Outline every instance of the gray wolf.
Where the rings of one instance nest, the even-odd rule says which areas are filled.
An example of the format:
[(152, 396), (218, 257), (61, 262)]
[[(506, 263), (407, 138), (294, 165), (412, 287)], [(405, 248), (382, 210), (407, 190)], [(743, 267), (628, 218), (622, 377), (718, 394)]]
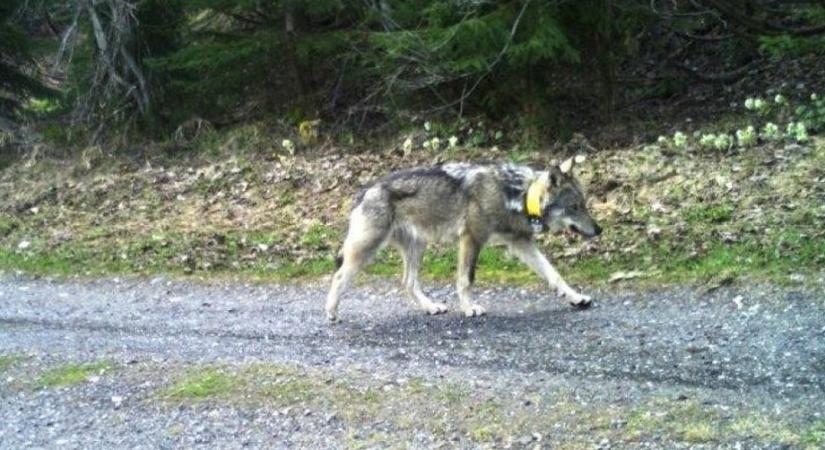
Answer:
[(326, 304), (326, 313), (329, 320), (336, 321), (340, 297), (358, 271), (364, 267), (381, 247), (387, 244), (398, 249), (403, 258), (403, 284), (407, 293), (427, 314), (440, 314), (447, 311), (447, 305), (430, 300), (419, 285), (418, 272), (426, 246), (431, 242), (458, 241), (457, 288), (460, 310), (468, 317), (485, 315), (485, 309), (472, 301), (470, 290), (480, 249), (487, 243), (504, 243), (513, 254), (542, 277), (574, 306), (588, 307), (592, 298), (577, 292), (567, 284), (539, 249), (534, 240), (536, 234), (543, 231), (555, 232), (572, 231), (589, 238), (600, 235), (601, 229), (587, 211), (584, 190), (572, 174), (574, 164), (582, 162), (585, 157), (579, 156), (543, 170), (512, 164), (493, 164), (449, 163), (429, 168), (418, 168), (395, 172), (363, 188), (355, 197), (349, 220), (348, 232), (337, 259), (338, 268), (333, 277)]

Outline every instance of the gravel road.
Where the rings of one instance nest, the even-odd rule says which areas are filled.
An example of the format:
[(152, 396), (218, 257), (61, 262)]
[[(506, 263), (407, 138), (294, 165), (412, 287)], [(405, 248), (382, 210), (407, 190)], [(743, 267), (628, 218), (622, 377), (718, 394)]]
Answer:
[[(0, 448), (745, 448), (825, 448), (825, 296), (821, 292), (761, 285), (726, 287), (707, 293), (689, 287), (640, 292), (595, 292), (596, 307), (581, 311), (568, 307), (547, 291), (508, 287), (478, 288), (477, 297), (489, 315), (467, 320), (454, 311), (433, 318), (416, 311), (391, 281), (367, 282), (342, 299), (341, 324), (328, 325), (323, 315), (324, 284), (312, 283), (305, 286), (249, 284), (230, 281), (192, 282), (165, 279), (52, 280), (0, 275)], [(52, 382), (48, 376), (68, 371), (73, 367), (95, 367), (77, 380)], [(457, 306), (451, 286), (432, 286), (432, 296)], [(205, 391), (186, 390), (193, 379), (208, 387)]]

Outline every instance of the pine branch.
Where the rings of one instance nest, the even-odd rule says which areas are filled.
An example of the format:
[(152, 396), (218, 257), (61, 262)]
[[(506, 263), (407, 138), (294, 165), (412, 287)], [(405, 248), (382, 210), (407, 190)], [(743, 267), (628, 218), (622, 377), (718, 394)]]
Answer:
[(825, 24), (810, 27), (800, 28), (792, 28), (768, 22), (762, 22), (752, 18), (738, 11), (735, 5), (733, 5), (723, 0), (702, 0), (708, 5), (721, 12), (735, 22), (751, 31), (755, 32), (762, 35), (775, 35), (788, 34), (796, 36), (812, 36), (825, 32)]

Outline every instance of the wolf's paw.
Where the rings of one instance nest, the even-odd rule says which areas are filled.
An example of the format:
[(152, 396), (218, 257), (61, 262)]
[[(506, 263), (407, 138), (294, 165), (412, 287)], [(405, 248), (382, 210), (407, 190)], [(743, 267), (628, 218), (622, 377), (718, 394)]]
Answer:
[(432, 302), (428, 305), (425, 305), (424, 308), (428, 315), (436, 315), (446, 313), (448, 310), (447, 306), (442, 303)]
[(485, 308), (479, 305), (475, 304), (469, 304), (467, 308), (462, 308), (462, 311), (466, 317), (482, 316), (482, 315), (486, 314)]
[(592, 297), (582, 294), (577, 294), (569, 296), (569, 302), (572, 306), (583, 309), (590, 307), (592, 304)]
[(337, 317), (337, 312), (326, 311), (326, 316), (329, 324), (334, 324), (339, 323), (341, 322), (340, 318)]

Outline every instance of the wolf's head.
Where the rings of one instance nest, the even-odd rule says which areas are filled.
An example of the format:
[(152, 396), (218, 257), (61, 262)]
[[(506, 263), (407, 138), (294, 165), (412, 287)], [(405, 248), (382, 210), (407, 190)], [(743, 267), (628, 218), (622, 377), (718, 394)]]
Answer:
[(544, 223), (551, 232), (556, 233), (566, 230), (573, 231), (587, 238), (591, 238), (601, 234), (601, 228), (593, 219), (587, 210), (585, 194), (580, 184), (573, 174), (573, 166), (578, 162), (583, 161), (583, 157), (569, 158), (557, 167), (553, 167), (548, 171), (545, 195), (542, 210), (542, 218)]

